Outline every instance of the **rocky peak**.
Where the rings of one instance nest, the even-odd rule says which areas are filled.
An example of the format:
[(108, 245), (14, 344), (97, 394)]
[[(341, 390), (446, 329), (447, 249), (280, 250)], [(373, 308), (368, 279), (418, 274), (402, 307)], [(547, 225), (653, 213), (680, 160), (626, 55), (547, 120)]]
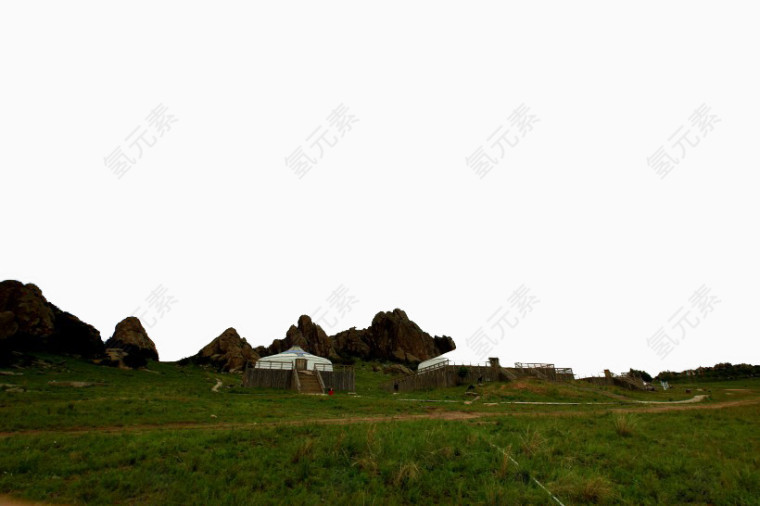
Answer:
[(137, 367), (146, 365), (148, 359), (158, 361), (158, 355), (155, 344), (148, 335), (140, 321), (137, 317), (131, 316), (117, 324), (113, 335), (105, 344), (105, 348), (119, 348), (128, 354), (124, 359), (124, 363), (131, 367)]
[(260, 358), (250, 345), (245, 338), (241, 338), (235, 328), (229, 328), (199, 351), (197, 355), (188, 359), (184, 359), (182, 362), (190, 361), (199, 365), (210, 364), (214, 366), (220, 371), (235, 372), (244, 369), (247, 365), (252, 365)]
[(343, 355), (358, 356), (365, 359), (391, 360), (396, 362), (417, 363), (442, 354), (455, 349), (455, 342), (448, 336), (432, 337), (421, 329), (416, 323), (411, 320), (403, 310), (397, 308), (389, 312), (380, 312), (375, 315), (369, 328), (362, 330), (350, 329), (332, 337), (336, 350)]
[(318, 324), (314, 323), (308, 315), (303, 315), (298, 318), (297, 325), (292, 325), (288, 330), (284, 339), (274, 340), (270, 346), (266, 348), (256, 348), (264, 356), (277, 354), (287, 350), (294, 346), (300, 346), (303, 350), (315, 355), (331, 359), (338, 359), (339, 355), (337, 354), (332, 342), (325, 332)]

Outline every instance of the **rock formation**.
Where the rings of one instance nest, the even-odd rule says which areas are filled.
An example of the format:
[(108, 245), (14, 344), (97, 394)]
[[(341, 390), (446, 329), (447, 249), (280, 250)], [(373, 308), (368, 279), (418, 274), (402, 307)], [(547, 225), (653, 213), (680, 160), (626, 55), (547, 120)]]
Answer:
[(221, 371), (232, 372), (243, 370), (248, 365), (253, 365), (260, 357), (245, 339), (240, 337), (237, 331), (233, 328), (229, 328), (199, 351), (195, 356), (184, 359), (179, 363), (184, 364), (190, 362), (200, 365), (210, 364)]
[(300, 346), (303, 350), (318, 356), (336, 360), (340, 358), (333, 345), (333, 343), (321, 327), (313, 322), (310, 317), (306, 315), (302, 315), (298, 320), (298, 326), (292, 325), (288, 330), (284, 339), (276, 339), (268, 348), (259, 347), (255, 350), (262, 356), (267, 356), (280, 353), (294, 346)]
[(391, 312), (380, 312), (374, 317), (370, 327), (362, 330), (351, 329), (339, 333), (331, 338), (336, 351), (343, 357), (358, 357), (364, 359), (375, 359), (414, 364), (435, 357), (452, 350), (456, 347), (453, 339), (447, 336), (437, 337), (432, 337), (421, 329), (418, 325), (409, 319), (405, 312), (399, 309), (395, 309)]
[(131, 316), (120, 322), (116, 327), (113, 335), (105, 344), (105, 348), (117, 348), (122, 350), (127, 354), (122, 359), (124, 364), (130, 367), (141, 367), (147, 364), (148, 359), (158, 361), (158, 354), (155, 345), (148, 335), (138, 318)]
[[(12, 339), (17, 336), (27, 340), (27, 344), (34, 348), (53, 334), (55, 318), (52, 309), (40, 290), (36, 285), (30, 284), (25, 285), (17, 281), (2, 281), (0, 285), (0, 311), (5, 312), (10, 311), (13, 315), (13, 320), (9, 325), (13, 328), (0, 331), (0, 334), (9, 334), (7, 339)], [(7, 315), (4, 321), (8, 321)]]
[(347, 361), (356, 358), (368, 360), (381, 360), (413, 364), (435, 357), (452, 350), (456, 347), (454, 341), (449, 337), (432, 337), (421, 329), (417, 324), (410, 320), (404, 311), (396, 309), (391, 312), (380, 312), (374, 318), (370, 327), (366, 329), (358, 330), (354, 327), (328, 338), (320, 326), (312, 322), (311, 317), (304, 315), (299, 318), (297, 327), (292, 325), (284, 339), (276, 340), (268, 347), (257, 347), (256, 351), (261, 357), (280, 353), (296, 345), (313, 354), (334, 360)]
[(413, 374), (412, 370), (400, 364), (396, 363), (397, 364), (393, 364), (383, 367), (382, 371), (384, 374), (399, 375), (408, 375)]
[(103, 343), (97, 330), (69, 313), (62, 311), (46, 300), (40, 289), (35, 285), (9, 280), (0, 282), (0, 360), (13, 351), (32, 351), (81, 355), (90, 358), (102, 355), (104, 350)]

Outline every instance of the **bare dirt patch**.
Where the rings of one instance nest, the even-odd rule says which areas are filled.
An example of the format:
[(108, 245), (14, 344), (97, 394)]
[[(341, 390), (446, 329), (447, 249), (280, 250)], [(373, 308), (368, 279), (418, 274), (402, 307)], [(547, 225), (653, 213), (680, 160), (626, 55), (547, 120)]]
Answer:
[(47, 383), (51, 386), (63, 387), (80, 388), (87, 388), (95, 386), (104, 386), (105, 383), (88, 382), (78, 381), (50, 381)]
[(0, 495), (0, 506), (44, 506), (44, 503), (28, 501), (11, 497), (6, 495)]

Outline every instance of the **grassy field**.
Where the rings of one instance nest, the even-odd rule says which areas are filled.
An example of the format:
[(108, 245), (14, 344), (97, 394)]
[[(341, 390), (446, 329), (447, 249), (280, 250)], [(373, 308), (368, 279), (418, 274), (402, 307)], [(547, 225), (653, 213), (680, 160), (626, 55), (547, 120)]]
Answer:
[[(240, 388), (240, 375), (221, 374), (194, 366), (180, 367), (170, 363), (151, 363), (147, 370), (123, 371), (58, 357), (41, 357), (45, 362), (0, 377), (0, 493), (27, 500), (75, 504), (150, 503), (167, 504), (264, 504), (332, 502), (339, 504), (450, 503), (500, 504), (553, 502), (552, 495), (564, 504), (611, 503), (646, 504), (760, 504), (760, 380), (741, 380), (720, 383), (680, 384), (668, 392), (637, 392), (582, 383), (556, 384), (533, 380), (489, 384), (475, 389), (479, 397), (465, 395), (465, 387), (392, 395), (379, 388), (389, 377), (372, 371), (372, 364), (357, 364), (357, 395), (302, 396), (288, 392)], [(677, 404), (696, 395), (708, 396), (701, 403)], [(96, 384), (82, 388), (66, 386), (71, 380)], [(218, 379), (224, 383), (218, 392), (211, 392)], [(525, 404), (521, 402), (546, 402), (570, 404)]]

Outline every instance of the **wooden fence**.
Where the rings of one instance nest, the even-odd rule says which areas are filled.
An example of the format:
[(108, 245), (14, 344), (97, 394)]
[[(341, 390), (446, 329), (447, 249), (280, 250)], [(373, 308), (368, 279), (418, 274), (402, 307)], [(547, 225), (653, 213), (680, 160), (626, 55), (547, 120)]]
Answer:
[(243, 387), (265, 388), (288, 389), (297, 389), (293, 378), (295, 372), (291, 369), (277, 368), (248, 368), (243, 375)]
[(421, 390), (450, 387), (465, 384), (472, 384), (499, 380), (499, 369), (491, 366), (478, 364), (474, 365), (459, 365), (442, 362), (444, 363), (427, 368), (422, 371), (391, 380), (381, 385), (384, 390), (397, 392)]
[(507, 369), (517, 377), (534, 377), (550, 381), (572, 381), (575, 377), (572, 368), (556, 368), (554, 364), (542, 363), (522, 363), (516, 362), (514, 368)]
[(321, 378), (326, 391), (332, 388), (336, 391), (356, 392), (355, 375), (355, 369), (351, 366), (332, 366), (331, 372), (326, 365), (316, 364), (315, 369)]

